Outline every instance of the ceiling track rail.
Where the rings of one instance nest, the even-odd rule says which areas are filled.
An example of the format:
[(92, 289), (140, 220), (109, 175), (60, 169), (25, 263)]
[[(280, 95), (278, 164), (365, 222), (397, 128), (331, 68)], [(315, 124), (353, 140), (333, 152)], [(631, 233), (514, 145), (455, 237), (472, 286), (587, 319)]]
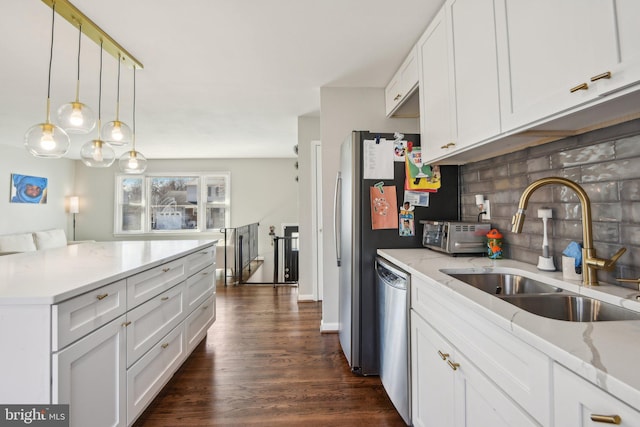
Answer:
[(143, 64), (139, 61), (107, 33), (103, 30), (83, 13), (75, 6), (67, 0), (41, 0), (47, 5), (52, 8), (55, 3), (55, 11), (64, 18), (76, 28), (81, 27), (82, 33), (99, 45), (102, 44), (105, 51), (126, 65), (132, 68), (143, 69)]

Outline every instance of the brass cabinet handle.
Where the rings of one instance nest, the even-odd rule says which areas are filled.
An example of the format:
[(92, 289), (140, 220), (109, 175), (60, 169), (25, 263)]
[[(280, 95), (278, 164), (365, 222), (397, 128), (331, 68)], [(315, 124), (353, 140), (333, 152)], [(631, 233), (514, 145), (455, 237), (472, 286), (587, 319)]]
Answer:
[(402, 97), (402, 96), (401, 94), (397, 94), (394, 98), (393, 100), (396, 101)]
[(169, 343), (165, 343), (161, 345), (162, 349), (166, 349), (169, 345)]
[(452, 368), (452, 370), (456, 371), (460, 366), (460, 364), (458, 363), (452, 362), (451, 360), (447, 360), (447, 364)]
[(162, 271), (166, 273), (167, 272), (171, 270), (170, 268), (163, 268)]
[(104, 299), (105, 298), (110, 294), (106, 293), (105, 294), (101, 294), (96, 296), (97, 299), (100, 300)]
[(448, 144), (446, 145), (441, 146), (441, 149), (445, 149), (448, 148)]
[(592, 414), (590, 417), (591, 420), (595, 422), (614, 424), (618, 425), (621, 424), (621, 417), (617, 415), (604, 415)]
[(570, 89), (571, 94), (580, 90), (587, 90), (589, 86), (588, 85), (587, 83), (582, 83)]
[(161, 298), (161, 301), (166, 301), (170, 298), (167, 296), (165, 296)]
[(610, 79), (612, 74), (611, 73), (610, 71), (606, 71), (606, 72), (599, 74), (590, 78), (590, 82), (594, 82), (601, 79)]
[(208, 304), (207, 306), (203, 306), (202, 309), (202, 310), (206, 310), (208, 308)]
[(442, 360), (445, 360), (450, 356), (449, 353), (443, 353), (439, 350), (438, 349), (438, 353)]
[(456, 143), (454, 142), (450, 142), (446, 144), (442, 146), (441, 145), (441, 149), (446, 149), (456, 145)]
[(130, 326), (129, 325), (133, 322), (129, 321), (125, 321), (127, 322), (123, 322), (122, 325), (124, 327)]

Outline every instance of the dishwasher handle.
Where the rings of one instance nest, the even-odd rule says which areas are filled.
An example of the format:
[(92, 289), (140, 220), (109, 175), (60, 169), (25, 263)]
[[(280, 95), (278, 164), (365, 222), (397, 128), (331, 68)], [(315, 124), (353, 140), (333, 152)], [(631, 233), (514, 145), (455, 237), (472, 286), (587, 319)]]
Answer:
[(402, 290), (406, 290), (408, 286), (408, 279), (409, 275), (405, 272), (385, 262), (380, 258), (376, 258), (376, 271), (378, 279), (384, 284)]

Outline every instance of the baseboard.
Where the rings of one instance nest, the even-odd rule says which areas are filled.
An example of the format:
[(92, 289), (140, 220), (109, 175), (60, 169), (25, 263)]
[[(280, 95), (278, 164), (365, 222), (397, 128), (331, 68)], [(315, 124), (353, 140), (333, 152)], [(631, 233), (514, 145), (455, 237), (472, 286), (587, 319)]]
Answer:
[(312, 294), (306, 294), (308, 295), (300, 294), (299, 293), (298, 300), (300, 302), (315, 302), (317, 301)]
[(321, 333), (337, 333), (339, 329), (339, 324), (337, 323), (326, 323), (322, 321), (321, 322), (320, 329)]

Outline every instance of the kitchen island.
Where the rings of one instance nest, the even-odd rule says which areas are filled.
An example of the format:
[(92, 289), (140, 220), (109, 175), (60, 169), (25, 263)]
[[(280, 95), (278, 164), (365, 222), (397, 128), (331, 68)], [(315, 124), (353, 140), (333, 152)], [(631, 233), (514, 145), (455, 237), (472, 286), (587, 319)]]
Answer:
[(87, 243), (0, 257), (0, 337), (4, 345), (0, 355), (0, 404), (68, 404), (71, 426), (131, 425), (202, 339), (215, 319), (215, 240), (174, 240), (169, 241), (131, 241)]
[(515, 273), (544, 281), (572, 293), (583, 295), (640, 312), (640, 304), (633, 296), (639, 292), (617, 286), (584, 287), (579, 281), (564, 281), (560, 272), (541, 272), (532, 265), (510, 260), (491, 260), (485, 257), (453, 257), (424, 249), (377, 250), (380, 255), (411, 274), (411, 315), (412, 411), (414, 425), (467, 425), (466, 419), (485, 425), (519, 425), (574, 426), (589, 425), (593, 422), (615, 423), (620, 418), (622, 425), (640, 426), (640, 370), (635, 369), (640, 348), (640, 320), (585, 322), (568, 322), (535, 315), (452, 277), (441, 270)]

